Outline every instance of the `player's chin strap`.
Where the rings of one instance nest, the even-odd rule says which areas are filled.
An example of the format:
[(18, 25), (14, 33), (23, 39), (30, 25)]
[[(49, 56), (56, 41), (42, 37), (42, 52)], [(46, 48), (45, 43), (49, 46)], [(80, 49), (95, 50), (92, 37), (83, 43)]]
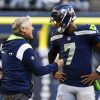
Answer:
[(97, 73), (100, 74), (100, 64), (96, 70)]

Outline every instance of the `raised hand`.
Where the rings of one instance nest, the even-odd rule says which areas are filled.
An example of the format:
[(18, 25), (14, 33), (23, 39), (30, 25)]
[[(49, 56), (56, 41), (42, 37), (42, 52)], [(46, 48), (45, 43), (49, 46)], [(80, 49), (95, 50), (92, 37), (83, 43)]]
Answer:
[(58, 64), (58, 67), (64, 67), (64, 63), (63, 59), (59, 59), (59, 54), (57, 54), (57, 55), (54, 62)]

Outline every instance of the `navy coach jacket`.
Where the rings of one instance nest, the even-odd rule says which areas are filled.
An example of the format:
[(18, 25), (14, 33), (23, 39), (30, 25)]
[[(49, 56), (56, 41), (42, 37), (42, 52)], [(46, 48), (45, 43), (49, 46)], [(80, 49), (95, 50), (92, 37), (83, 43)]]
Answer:
[(6, 40), (8, 41), (3, 42), (2, 45), (2, 52), (1, 50), (2, 62), (3, 78), (2, 77), (0, 92), (3, 94), (8, 94), (23, 93), (29, 97), (31, 97), (32, 91), (32, 82), (31, 84), (32, 77), (32, 73), (36, 75), (37, 76), (39, 76), (55, 72), (57, 69), (58, 68), (56, 63), (50, 64), (46, 66), (40, 66), (35, 56), (34, 51), (32, 47), (28, 42), (26, 39), (21, 36), (18, 36), (14, 34), (13, 34)]

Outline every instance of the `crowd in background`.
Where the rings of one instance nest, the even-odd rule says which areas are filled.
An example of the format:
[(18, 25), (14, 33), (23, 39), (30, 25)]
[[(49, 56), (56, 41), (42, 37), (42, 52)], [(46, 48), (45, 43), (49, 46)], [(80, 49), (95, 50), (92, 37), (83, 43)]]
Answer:
[(90, 2), (93, 0), (0, 0), (0, 9), (10, 9), (11, 10), (16, 9), (16, 10), (20, 9), (29, 10), (29, 9), (36, 10), (43, 10), (48, 11), (52, 9), (55, 5), (62, 3), (64, 4), (65, 2), (67, 4), (68, 3), (73, 6), (76, 11), (88, 11), (90, 8)]
[[(76, 11), (92, 11), (99, 10), (100, 12), (100, 0), (0, 0), (0, 10), (40, 10), (47, 11), (51, 11), (54, 6), (61, 3), (64, 4), (64, 3), (67, 4), (67, 3), (73, 6)], [(99, 64), (100, 64), (99, 62), (100, 62), (100, 51), (96, 51), (99, 53), (97, 54), (98, 53), (94, 53), (94, 61), (93, 65), (96, 66)], [(98, 62), (96, 58), (99, 57), (99, 61)], [(0, 62), (0, 68), (1, 66), (1, 60)], [(0, 42), (1, 44), (1, 40)]]

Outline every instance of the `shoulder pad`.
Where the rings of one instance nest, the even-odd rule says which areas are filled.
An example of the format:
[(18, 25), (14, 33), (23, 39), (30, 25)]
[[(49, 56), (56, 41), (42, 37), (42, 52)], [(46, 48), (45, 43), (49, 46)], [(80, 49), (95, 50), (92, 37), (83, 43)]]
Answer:
[(79, 26), (79, 27), (74, 33), (77, 35), (86, 35), (99, 33), (95, 25), (94, 24), (88, 25), (90, 24), (85, 24), (87, 25)]
[(89, 24), (91, 25), (87, 24), (85, 25), (79, 26), (78, 28), (74, 33), (77, 35), (87, 35), (85, 34), (89, 35), (87, 34), (93, 34), (98, 33), (98, 31), (95, 25), (93, 24)]
[(53, 41), (59, 39), (63, 37), (63, 34), (58, 32), (58, 30), (54, 30), (51, 34), (50, 41)]
[(58, 40), (59, 39), (63, 37), (63, 34), (57, 34), (59, 35), (55, 35), (51, 37), (50, 41)]
[(95, 25), (96, 24), (87, 24), (83, 26), (85, 27), (84, 28), (87, 30), (92, 30), (96, 31), (97, 29)]
[(93, 24), (91, 24), (89, 28), (91, 30), (97, 30), (96, 26)]
[(56, 30), (58, 29), (54, 29), (51, 34), (51, 37), (55, 35), (58, 35), (60, 33)]
[(77, 31), (88, 30), (92, 30), (96, 31), (97, 29), (95, 25), (93, 24), (87, 24), (83, 25), (80, 25), (77, 29)]

